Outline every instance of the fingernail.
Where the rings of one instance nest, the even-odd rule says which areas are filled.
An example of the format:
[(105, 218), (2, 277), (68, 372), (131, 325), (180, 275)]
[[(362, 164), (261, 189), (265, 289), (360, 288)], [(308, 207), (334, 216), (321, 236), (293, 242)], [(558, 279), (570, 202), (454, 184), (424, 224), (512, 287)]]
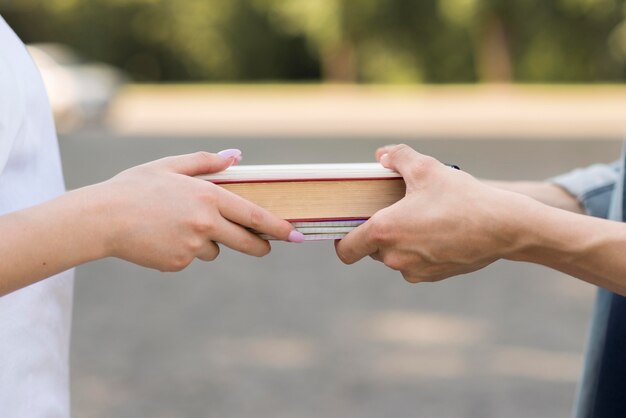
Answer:
[(225, 159), (232, 158), (234, 158), (237, 162), (237, 158), (241, 159), (241, 150), (237, 149), (227, 149), (216, 153)]
[(300, 243), (304, 242), (305, 238), (303, 234), (300, 232), (296, 230), (292, 230), (289, 235), (288, 237), (288, 241), (294, 243)]
[(384, 153), (386, 154), (381, 155), (380, 160), (379, 160), (381, 164), (385, 165), (386, 161), (387, 163), (388, 157), (388, 153)]
[(235, 158), (233, 164), (233, 165), (237, 165), (242, 160), (242, 156), (240, 155), (236, 157)]

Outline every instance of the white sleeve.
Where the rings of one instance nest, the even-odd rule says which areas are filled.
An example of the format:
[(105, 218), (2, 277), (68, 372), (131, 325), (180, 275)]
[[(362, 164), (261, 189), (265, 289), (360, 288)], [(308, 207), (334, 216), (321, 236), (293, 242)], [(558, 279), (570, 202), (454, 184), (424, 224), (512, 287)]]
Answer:
[(0, 175), (1, 175), (7, 162), (16, 137), (23, 124), (25, 113), (25, 105), (23, 92), (20, 91), (21, 87), (14, 72), (14, 66), (11, 65), (5, 52), (8, 50), (9, 45), (3, 45), (3, 37), (0, 37)]

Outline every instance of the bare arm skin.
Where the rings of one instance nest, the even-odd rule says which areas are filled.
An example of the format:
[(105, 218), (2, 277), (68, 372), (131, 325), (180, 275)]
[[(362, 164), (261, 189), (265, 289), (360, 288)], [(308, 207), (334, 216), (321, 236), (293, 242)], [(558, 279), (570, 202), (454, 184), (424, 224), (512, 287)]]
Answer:
[[(368, 255), (401, 273), (410, 282), (435, 281), (480, 269), (499, 259), (505, 259), (530, 262), (544, 265), (621, 294), (626, 293), (626, 224), (591, 217), (549, 206), (528, 196), (481, 182), (466, 173), (449, 168), (430, 157), (422, 155), (404, 145), (383, 148), (377, 151), (377, 157), (383, 165), (401, 173), (407, 184), (407, 196), (394, 205), (380, 211), (367, 222), (336, 243), (337, 254), (343, 262), (351, 264)], [(573, 208), (566, 195), (560, 203), (554, 206)], [(547, 201), (555, 203), (554, 197), (550, 195)]]
[(216, 154), (200, 152), (193, 154), (166, 158), (129, 169), (107, 181), (70, 192), (46, 203), (0, 217), (0, 296), (85, 262), (106, 257), (116, 257), (144, 266), (164, 271), (179, 271), (197, 258), (207, 261), (215, 259), (219, 253), (218, 242), (238, 251), (254, 256), (265, 256), (270, 250), (269, 243), (246, 230), (243, 225), (285, 240), (300, 241), (300, 237), (288, 222), (280, 219), (261, 208), (208, 182), (191, 177), (223, 170), (235, 162), (236, 157), (224, 158)]
[(547, 205), (580, 214), (584, 214), (583, 207), (577, 199), (561, 187), (555, 184), (547, 182), (517, 181), (505, 181), (483, 180), (483, 182), (493, 187), (526, 195)]

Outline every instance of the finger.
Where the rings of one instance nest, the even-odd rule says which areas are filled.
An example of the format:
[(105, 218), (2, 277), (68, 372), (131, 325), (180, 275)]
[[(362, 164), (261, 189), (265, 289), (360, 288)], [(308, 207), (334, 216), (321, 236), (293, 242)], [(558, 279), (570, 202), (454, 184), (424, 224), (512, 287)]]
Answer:
[(211, 239), (223, 244), (232, 249), (252, 256), (260, 257), (268, 254), (271, 249), (269, 242), (260, 238), (255, 234), (238, 225), (233, 223), (226, 219), (220, 218)]
[(406, 145), (389, 146), (380, 156), (379, 160), (381, 164), (387, 168), (394, 170), (401, 174), (406, 180), (418, 177), (424, 174), (435, 165), (442, 165), (438, 161), (431, 157), (419, 153)]
[(190, 154), (168, 157), (155, 161), (153, 164), (169, 171), (190, 176), (218, 172), (224, 170), (241, 159), (241, 151), (233, 149), (221, 151), (220, 153), (214, 154), (202, 151)]
[(290, 223), (285, 220), (281, 219), (267, 210), (235, 194), (220, 188), (218, 208), (221, 214), (227, 219), (238, 224), (254, 229), (255, 231), (269, 235), (278, 239), (293, 242), (304, 242), (304, 237), (300, 232), (296, 231)]
[(220, 252), (219, 246), (213, 241), (209, 241), (205, 247), (198, 253), (196, 257), (201, 260), (206, 261), (212, 261), (216, 259)]
[(352, 264), (369, 255), (378, 251), (377, 246), (371, 241), (369, 233), (370, 226), (369, 222), (365, 222), (365, 223), (354, 229), (335, 245), (336, 252), (341, 261), (347, 264)]
[(380, 161), (380, 157), (385, 154), (389, 152), (390, 149), (396, 146), (397, 145), (392, 144), (391, 145), (387, 145), (379, 148), (376, 150), (375, 155), (377, 161)]
[(377, 251), (371, 254), (370, 253), (370, 257), (376, 261), (383, 262), (383, 258), (380, 252), (381, 251)]

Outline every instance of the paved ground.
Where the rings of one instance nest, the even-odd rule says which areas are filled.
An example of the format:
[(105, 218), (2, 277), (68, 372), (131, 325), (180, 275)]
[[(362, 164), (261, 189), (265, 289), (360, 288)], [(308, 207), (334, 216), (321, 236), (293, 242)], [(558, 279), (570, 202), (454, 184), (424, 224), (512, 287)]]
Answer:
[[(347, 268), (335, 258), (331, 243), (297, 245), (275, 244), (272, 254), (263, 259), (246, 258), (227, 250), (212, 264), (195, 263), (182, 274), (161, 274), (115, 260), (106, 260), (79, 267), (75, 304), (72, 367), (73, 408), (76, 417), (113, 418), (218, 417), (233, 418), (384, 417), (567, 417), (573, 400), (593, 295), (592, 287), (538, 266), (500, 262), (478, 273), (432, 285), (408, 285), (396, 274), (369, 260)], [(131, 165), (165, 155), (202, 149), (215, 150), (236, 146), (244, 150), (245, 163), (367, 161), (382, 140), (312, 140), (121, 138), (103, 134), (66, 136), (60, 140), (68, 184), (72, 188), (103, 179)], [(538, 179), (583, 164), (616, 158), (620, 142), (438, 141), (411, 141), (419, 149), (483, 177)]]

